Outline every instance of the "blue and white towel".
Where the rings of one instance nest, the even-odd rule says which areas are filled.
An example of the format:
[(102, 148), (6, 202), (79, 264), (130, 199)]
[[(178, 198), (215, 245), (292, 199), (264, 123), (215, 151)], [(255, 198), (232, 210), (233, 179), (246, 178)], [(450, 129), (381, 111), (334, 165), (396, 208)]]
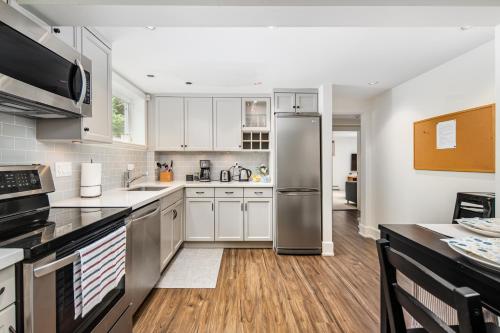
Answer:
[(117, 230), (97, 241), (77, 251), (80, 258), (74, 262), (73, 266), (74, 284), (74, 297), (75, 319), (81, 315), (83, 317), (90, 312), (95, 305), (99, 304), (106, 295), (118, 285), (121, 279), (125, 274), (126, 234), (126, 228), (122, 227)]

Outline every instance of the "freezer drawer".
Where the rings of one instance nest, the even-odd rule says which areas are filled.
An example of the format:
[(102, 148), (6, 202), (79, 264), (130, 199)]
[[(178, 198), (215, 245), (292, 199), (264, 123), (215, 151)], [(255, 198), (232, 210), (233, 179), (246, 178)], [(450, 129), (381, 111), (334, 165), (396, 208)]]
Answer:
[(315, 192), (289, 192), (283, 193), (277, 192), (277, 252), (281, 254), (321, 254), (322, 221), (321, 208), (321, 192), (317, 191)]

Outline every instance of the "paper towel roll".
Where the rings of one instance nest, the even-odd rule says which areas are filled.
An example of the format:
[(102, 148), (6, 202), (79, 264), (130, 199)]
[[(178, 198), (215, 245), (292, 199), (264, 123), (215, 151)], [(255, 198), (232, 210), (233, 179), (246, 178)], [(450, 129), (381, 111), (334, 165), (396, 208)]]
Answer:
[(102, 175), (102, 165), (99, 163), (81, 163), (81, 197), (97, 197), (101, 195)]

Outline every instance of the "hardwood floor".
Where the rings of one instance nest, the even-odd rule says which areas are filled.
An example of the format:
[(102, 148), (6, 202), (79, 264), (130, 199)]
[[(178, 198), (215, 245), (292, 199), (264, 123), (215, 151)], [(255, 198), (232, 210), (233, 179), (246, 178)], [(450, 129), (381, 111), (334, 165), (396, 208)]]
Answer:
[(134, 333), (151, 332), (345, 332), (362, 333), (379, 331), (379, 304), (378, 265), (374, 240), (366, 240), (357, 234), (356, 211), (334, 211), (334, 235), (335, 257), (307, 256), (279, 256), (269, 249), (225, 249), (216, 289), (155, 289), (135, 317)]

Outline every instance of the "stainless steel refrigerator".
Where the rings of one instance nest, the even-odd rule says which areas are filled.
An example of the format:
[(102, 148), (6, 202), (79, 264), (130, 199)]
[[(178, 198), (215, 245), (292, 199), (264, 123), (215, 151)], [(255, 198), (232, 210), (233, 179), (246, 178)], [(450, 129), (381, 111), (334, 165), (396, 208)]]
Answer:
[(320, 254), (322, 237), (321, 172), (321, 116), (316, 113), (307, 114), (285, 113), (277, 113), (275, 117), (276, 151), (276, 198), (277, 202), (276, 245), (278, 254)]

